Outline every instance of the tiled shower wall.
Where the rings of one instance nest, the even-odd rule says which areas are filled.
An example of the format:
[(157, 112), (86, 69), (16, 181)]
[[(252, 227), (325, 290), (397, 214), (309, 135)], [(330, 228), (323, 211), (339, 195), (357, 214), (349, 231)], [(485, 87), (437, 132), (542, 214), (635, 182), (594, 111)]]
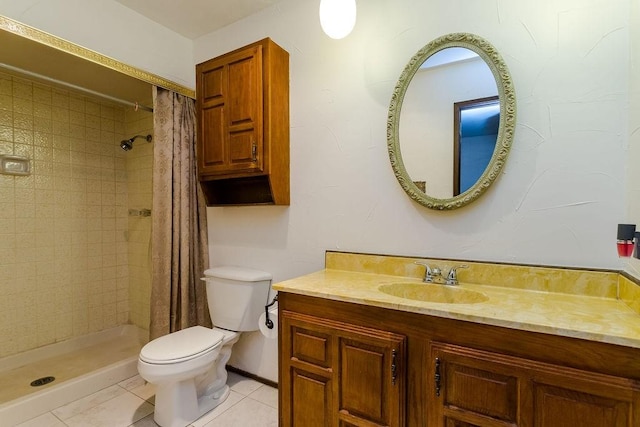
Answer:
[(0, 73), (0, 154), (12, 154), (28, 157), (31, 161), (32, 173), (28, 176), (0, 175), (0, 341), (0, 357), (9, 355), (58, 341), (128, 323), (132, 311), (138, 310), (137, 317), (142, 317), (143, 304), (129, 299), (129, 253), (127, 239), (135, 233), (129, 231), (127, 165), (127, 156), (136, 150), (126, 153), (120, 149), (119, 142), (137, 126), (144, 126), (137, 118), (128, 121), (123, 107), (10, 75)]
[[(130, 322), (143, 329), (148, 330), (149, 326), (149, 310), (151, 286), (151, 263), (150, 250), (151, 228), (151, 217), (138, 214), (144, 210), (152, 210), (152, 184), (153, 144), (140, 138), (134, 141), (133, 149), (125, 153), (128, 191), (128, 207), (131, 213), (128, 222), (128, 250)], [(153, 135), (153, 114), (142, 110), (127, 109), (125, 113), (125, 126), (127, 139), (137, 135)]]

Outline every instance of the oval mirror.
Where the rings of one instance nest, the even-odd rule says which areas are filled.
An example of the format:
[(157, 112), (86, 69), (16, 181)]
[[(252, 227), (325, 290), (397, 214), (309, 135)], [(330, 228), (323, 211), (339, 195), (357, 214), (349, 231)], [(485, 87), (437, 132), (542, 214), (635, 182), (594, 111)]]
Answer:
[(497, 50), (481, 37), (466, 33), (452, 33), (439, 38), (426, 45), (413, 56), (401, 74), (392, 96), (387, 123), (387, 135), (389, 155), (395, 175), (404, 190), (413, 200), (431, 209), (448, 210), (462, 207), (477, 199), (496, 179), (505, 162), (512, 144), (516, 117), (515, 92), (509, 71)]

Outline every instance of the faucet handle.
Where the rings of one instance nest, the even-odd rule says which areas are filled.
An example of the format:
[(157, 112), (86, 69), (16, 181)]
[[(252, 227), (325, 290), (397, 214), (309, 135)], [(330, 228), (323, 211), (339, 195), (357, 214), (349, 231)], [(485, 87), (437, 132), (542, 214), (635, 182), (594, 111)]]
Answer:
[(452, 267), (447, 275), (446, 282), (447, 285), (457, 285), (458, 283), (457, 274), (457, 270), (463, 268), (468, 268), (468, 265), (458, 265)]
[(433, 269), (427, 264), (422, 262), (416, 261), (415, 260), (414, 264), (424, 266), (426, 270), (425, 269), (425, 274), (423, 279), (423, 283), (424, 282), (430, 283), (433, 282), (433, 275), (436, 274), (436, 275), (441, 273), (438, 267), (434, 267)]

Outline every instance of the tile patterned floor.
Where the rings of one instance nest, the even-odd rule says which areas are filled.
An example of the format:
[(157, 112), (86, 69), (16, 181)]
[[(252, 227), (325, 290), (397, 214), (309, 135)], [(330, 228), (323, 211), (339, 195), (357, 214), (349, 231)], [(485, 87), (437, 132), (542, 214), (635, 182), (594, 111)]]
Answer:
[[(158, 426), (153, 420), (154, 389), (152, 385), (146, 384), (142, 378), (135, 376), (118, 384), (66, 405), (17, 426), (18, 427), (153, 427)], [(191, 427), (278, 427), (278, 400), (277, 389), (233, 373), (229, 373), (228, 383), (231, 389), (231, 393), (225, 402), (193, 423)]]

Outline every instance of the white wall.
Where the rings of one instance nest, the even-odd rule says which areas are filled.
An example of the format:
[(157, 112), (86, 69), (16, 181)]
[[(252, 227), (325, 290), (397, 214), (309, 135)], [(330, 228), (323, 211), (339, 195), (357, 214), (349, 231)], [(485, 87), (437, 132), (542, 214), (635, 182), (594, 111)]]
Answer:
[(158, 75), (187, 87), (195, 88), (195, 76), (192, 61), (193, 42), (152, 21), (112, 0), (0, 0), (0, 14), (36, 28), (141, 69)]
[[(630, 30), (631, 50), (629, 95), (630, 99), (629, 118), (629, 149), (627, 157), (627, 177), (626, 188), (628, 204), (627, 216), (625, 222), (637, 224), (637, 230), (640, 231), (640, 165), (634, 161), (640, 158), (640, 2), (634, 1), (631, 6), (630, 21)], [(635, 277), (640, 277), (640, 260), (631, 257), (625, 269)]]
[[(211, 265), (236, 264), (272, 271), (276, 282), (322, 268), (326, 249), (507, 262), (620, 269), (624, 263), (618, 259), (614, 243), (617, 223), (626, 221), (625, 161), (628, 137), (627, 131), (629, 64), (629, 1), (544, 0), (521, 2), (506, 1), (442, 0), (419, 2), (408, 0), (370, 0), (358, 2), (358, 21), (352, 35), (338, 42), (323, 35), (318, 22), (316, 0), (286, 0), (247, 19), (196, 40), (193, 52), (197, 63), (267, 36), (290, 52), (291, 92), (291, 207), (233, 207), (208, 209)], [(433, 212), (409, 200), (395, 179), (388, 158), (386, 144), (387, 109), (393, 88), (408, 59), (423, 45), (442, 34), (461, 31), (479, 34), (498, 48), (510, 68), (517, 92), (518, 118), (514, 145), (503, 175), (483, 197), (463, 209), (450, 212)], [(275, 344), (262, 344), (259, 337), (248, 337), (252, 342), (239, 358), (237, 353), (232, 362), (237, 366), (269, 378), (274, 374), (264, 366), (265, 349), (275, 349)]]
[[(590, 0), (518, 2), (502, 1), (487, 2), (442, 0), (427, 2), (372, 0), (358, 3), (358, 22), (352, 35), (339, 42), (322, 35), (317, 18), (317, 1), (287, 0), (243, 21), (195, 41), (195, 61), (200, 62), (268, 35), (291, 53), (291, 207), (210, 208), (210, 238), (213, 264), (229, 263), (248, 264), (272, 271), (277, 281), (323, 267), (323, 252), (328, 249), (570, 266), (620, 268), (614, 245), (616, 224), (625, 219), (625, 157), (627, 149), (627, 99), (629, 44), (629, 3)], [(396, 80), (409, 58), (426, 42), (447, 32), (470, 31), (487, 39), (499, 49), (511, 70), (518, 97), (518, 122), (513, 149), (503, 175), (483, 197), (466, 208), (451, 212), (430, 211), (410, 201), (394, 178), (386, 151), (386, 124), (388, 104)]]

